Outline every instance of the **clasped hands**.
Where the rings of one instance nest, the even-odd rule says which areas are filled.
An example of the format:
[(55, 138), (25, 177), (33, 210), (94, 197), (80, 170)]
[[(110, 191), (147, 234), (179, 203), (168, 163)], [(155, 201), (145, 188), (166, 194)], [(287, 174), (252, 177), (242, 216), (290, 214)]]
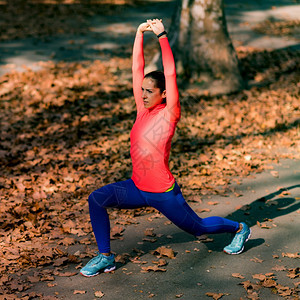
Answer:
[(151, 31), (155, 34), (158, 35), (164, 31), (165, 31), (164, 26), (161, 19), (152, 19), (148, 20), (146, 21), (148, 22), (141, 23), (138, 28), (138, 32), (142, 34), (146, 31)]

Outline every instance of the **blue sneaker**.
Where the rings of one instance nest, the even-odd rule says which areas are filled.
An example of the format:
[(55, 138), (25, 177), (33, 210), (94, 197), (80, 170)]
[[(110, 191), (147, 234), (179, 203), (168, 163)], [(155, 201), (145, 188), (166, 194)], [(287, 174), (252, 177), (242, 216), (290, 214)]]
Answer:
[(110, 272), (116, 269), (115, 260), (115, 258), (113, 254), (109, 255), (111, 256), (106, 256), (100, 253), (98, 253), (98, 255), (90, 260), (80, 271), (80, 274), (87, 277), (90, 277), (98, 275), (101, 271), (106, 272), (104, 273)]
[(243, 222), (241, 223), (243, 227), (241, 231), (235, 234), (235, 236), (232, 241), (230, 245), (226, 246), (223, 250), (225, 253), (230, 254), (240, 254), (244, 249), (244, 244), (247, 242), (251, 235), (251, 230), (246, 223)]

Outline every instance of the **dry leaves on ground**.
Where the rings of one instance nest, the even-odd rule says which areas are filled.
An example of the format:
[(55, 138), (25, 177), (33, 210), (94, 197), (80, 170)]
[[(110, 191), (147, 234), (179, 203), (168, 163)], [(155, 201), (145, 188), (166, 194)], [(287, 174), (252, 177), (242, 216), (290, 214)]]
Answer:
[(164, 268), (161, 268), (157, 265), (152, 265), (154, 266), (141, 267), (142, 271), (140, 272), (148, 272), (152, 271), (157, 272), (164, 272), (168, 271)]
[[(68, 251), (62, 249), (71, 245), (80, 244), (84, 245), (95, 244), (89, 219), (87, 198), (92, 191), (104, 185), (129, 178), (131, 174), (130, 143), (130, 132), (136, 116), (131, 80), (128, 76), (131, 71), (131, 57), (115, 57), (105, 61), (58, 63), (50, 62), (41, 63), (42, 70), (38, 71), (27, 69), (23, 73), (14, 71), (0, 77), (0, 203), (0, 270), (1, 274), (18, 274), (19, 270), (24, 270), (32, 267), (50, 265), (62, 266), (71, 261)], [(244, 47), (237, 50), (244, 79), (255, 81), (258, 85), (231, 95), (214, 97), (197, 95), (195, 91), (181, 91), (182, 116), (173, 139), (170, 161), (170, 167), (180, 186), (184, 188), (186, 196), (201, 201), (201, 196), (215, 194), (226, 196), (231, 191), (229, 185), (235, 177), (242, 177), (261, 172), (271, 163), (278, 162), (280, 158), (299, 158), (299, 79), (300, 57), (298, 51), (283, 50), (265, 51)], [(135, 221), (134, 217), (154, 210), (120, 210), (109, 209), (111, 220), (124, 228)], [(12, 293), (25, 288), (23, 284), (8, 280), (0, 288), (3, 294)], [(87, 248), (85, 252), (75, 256), (75, 260), (93, 256), (93, 251)], [(112, 238), (122, 238), (123, 228), (112, 232)], [(149, 220), (162, 216), (156, 213)], [(46, 278), (51, 278), (52, 274), (44, 274)]]
[(206, 295), (213, 298), (215, 300), (217, 300), (223, 297), (224, 294), (222, 293), (217, 293), (207, 292)]
[(171, 259), (174, 259), (175, 258), (175, 254), (173, 250), (173, 249), (165, 247), (166, 246), (162, 246), (160, 247), (155, 250), (151, 252), (151, 254), (156, 255), (159, 257), (165, 256)]
[(103, 292), (99, 291), (95, 291), (94, 296), (97, 298), (102, 298), (105, 294)]

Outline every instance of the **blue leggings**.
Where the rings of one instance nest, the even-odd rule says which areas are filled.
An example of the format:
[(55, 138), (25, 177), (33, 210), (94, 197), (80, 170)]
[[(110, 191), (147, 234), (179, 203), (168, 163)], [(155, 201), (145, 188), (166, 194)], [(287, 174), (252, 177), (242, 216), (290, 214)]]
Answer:
[(163, 214), (177, 226), (187, 232), (195, 236), (199, 236), (203, 234), (212, 233), (236, 232), (239, 228), (239, 223), (220, 217), (216, 217), (200, 218), (191, 208), (186, 202), (176, 181), (175, 186), (172, 191), (161, 193), (152, 193), (139, 190), (135, 185), (131, 178), (125, 181), (121, 181), (104, 186), (90, 194), (89, 199), (89, 208), (92, 226), (96, 239), (98, 247), (100, 253), (110, 253), (110, 226), (109, 217), (106, 208), (132, 209), (150, 206), (155, 208)]

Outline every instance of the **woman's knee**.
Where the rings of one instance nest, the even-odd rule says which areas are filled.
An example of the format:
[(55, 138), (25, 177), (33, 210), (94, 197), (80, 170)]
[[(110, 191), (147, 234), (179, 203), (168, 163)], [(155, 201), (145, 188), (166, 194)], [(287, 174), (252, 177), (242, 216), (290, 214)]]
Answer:
[(108, 201), (110, 197), (109, 193), (103, 187), (99, 189), (94, 191), (89, 195), (88, 200), (90, 206), (92, 206), (96, 205), (102, 207), (103, 207), (108, 204)]

